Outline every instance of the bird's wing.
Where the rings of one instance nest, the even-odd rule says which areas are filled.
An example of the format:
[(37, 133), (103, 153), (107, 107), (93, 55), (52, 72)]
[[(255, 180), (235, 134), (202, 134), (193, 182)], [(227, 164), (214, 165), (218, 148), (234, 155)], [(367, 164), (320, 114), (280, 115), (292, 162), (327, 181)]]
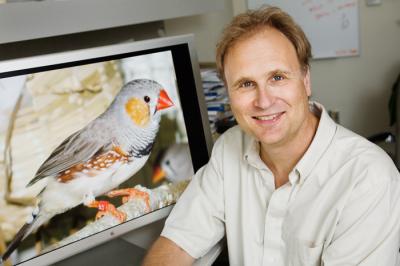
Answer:
[(99, 141), (99, 139), (86, 137), (89, 134), (84, 134), (84, 129), (83, 129), (71, 135), (60, 144), (40, 167), (36, 173), (34, 178), (29, 182), (27, 186), (31, 186), (38, 181), (49, 176), (54, 176), (68, 169), (73, 166), (86, 161), (95, 155), (104, 152), (112, 148), (112, 143), (110, 142)]

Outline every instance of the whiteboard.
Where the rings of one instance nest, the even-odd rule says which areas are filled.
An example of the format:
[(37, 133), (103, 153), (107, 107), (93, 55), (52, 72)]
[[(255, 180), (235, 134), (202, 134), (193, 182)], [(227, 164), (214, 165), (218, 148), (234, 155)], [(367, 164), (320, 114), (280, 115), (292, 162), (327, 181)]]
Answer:
[(359, 55), (359, 13), (357, 0), (248, 0), (248, 5), (249, 9), (255, 9), (264, 4), (280, 7), (292, 16), (295, 21), (301, 26), (308, 38), (312, 46), (312, 50), (313, 58), (322, 58), (352, 56)]

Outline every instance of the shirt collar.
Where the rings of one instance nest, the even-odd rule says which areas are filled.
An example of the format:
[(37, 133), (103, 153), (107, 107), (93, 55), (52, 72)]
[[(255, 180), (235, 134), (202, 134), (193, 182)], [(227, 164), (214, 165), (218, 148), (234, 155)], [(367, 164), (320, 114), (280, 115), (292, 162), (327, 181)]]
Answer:
[(244, 147), (244, 160), (252, 166), (258, 169), (265, 169), (269, 171), (270, 171), (268, 167), (266, 165), (261, 159), (259, 154), (260, 152), (260, 145), (258, 141), (253, 137), (249, 135), (246, 133), (244, 133), (245, 138)]
[[(299, 176), (300, 178), (300, 182), (303, 183), (331, 143), (337, 128), (337, 124), (331, 119), (322, 105), (316, 102), (310, 102), (310, 109), (316, 116), (320, 118), (317, 130), (313, 139), (308, 149), (292, 171), (289, 177), (290, 183), (297, 182)], [(269, 171), (269, 169), (261, 159), (259, 154), (260, 148), (260, 143), (253, 137), (245, 133), (244, 158), (250, 165), (259, 169), (265, 169)]]
[(313, 113), (320, 117), (318, 127), (314, 137), (309, 147), (303, 156), (294, 168), (300, 173), (300, 182), (303, 183), (308, 176), (321, 158), (329, 146), (332, 141), (334, 136), (337, 129), (337, 125), (329, 116), (327, 112), (324, 107), (320, 104), (316, 102), (310, 102), (310, 108)]

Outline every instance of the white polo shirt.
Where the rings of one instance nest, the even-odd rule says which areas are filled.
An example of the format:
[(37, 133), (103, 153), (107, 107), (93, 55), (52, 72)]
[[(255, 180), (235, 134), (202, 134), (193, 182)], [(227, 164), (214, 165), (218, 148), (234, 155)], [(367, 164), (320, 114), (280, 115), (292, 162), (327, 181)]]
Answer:
[(210, 162), (198, 171), (174, 208), (166, 223), (162, 236), (169, 238), (195, 258), (201, 257), (226, 234), (230, 265), (288, 265), (292, 266), (335, 265), (344, 265), (394, 266), (399, 256), (400, 236), (400, 175), (392, 161), (383, 150), (363, 138), (335, 123), (320, 104), (314, 103), (314, 109), (320, 120), (316, 134), (309, 148), (290, 174), (288, 183), (275, 190), (273, 174), (259, 157), (259, 143), (237, 127), (231, 128), (215, 142)]

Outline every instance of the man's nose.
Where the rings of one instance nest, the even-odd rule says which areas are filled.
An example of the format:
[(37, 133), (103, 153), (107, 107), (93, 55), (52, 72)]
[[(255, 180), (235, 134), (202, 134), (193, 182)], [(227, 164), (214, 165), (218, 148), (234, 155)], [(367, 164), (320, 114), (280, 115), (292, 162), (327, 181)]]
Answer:
[(266, 109), (271, 106), (274, 102), (276, 97), (270, 93), (268, 88), (266, 88), (258, 87), (257, 90), (256, 98), (254, 102), (254, 105), (259, 108), (264, 109)]

